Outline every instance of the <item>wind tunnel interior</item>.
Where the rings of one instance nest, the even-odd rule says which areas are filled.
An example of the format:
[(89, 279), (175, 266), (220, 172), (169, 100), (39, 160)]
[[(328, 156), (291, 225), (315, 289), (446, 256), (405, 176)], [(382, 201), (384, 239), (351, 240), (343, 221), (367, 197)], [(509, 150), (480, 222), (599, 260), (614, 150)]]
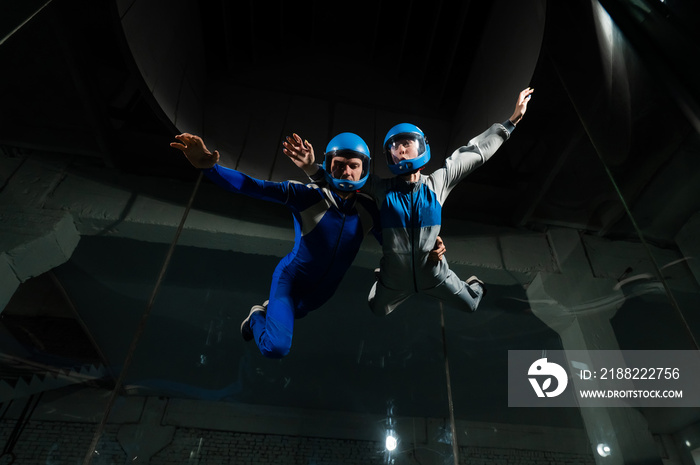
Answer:
[[(697, 7), (693, 1), (443, 2), (259, 2), (118, 0), (110, 2), (24, 0), (10, 3), (0, 22), (3, 104), (0, 113), (0, 309), (0, 459), (10, 463), (329, 463), (443, 464), (448, 463), (579, 463), (700, 464), (700, 402), (696, 390), (700, 235), (700, 77), (690, 58), (698, 56)], [(438, 170), (457, 147), (511, 114), (520, 89), (535, 88), (526, 116), (493, 158), (457, 185), (442, 208), (442, 233), (450, 267), (462, 280), (476, 274), (489, 289), (476, 312), (469, 314), (423, 295), (413, 296), (385, 318), (372, 315), (366, 302), (383, 250), (368, 236), (331, 300), (295, 324), (291, 353), (279, 361), (264, 358), (254, 343), (241, 340), (240, 325), (252, 306), (267, 300), (275, 266), (295, 246), (292, 219), (286, 207), (227, 192), (205, 179), (169, 143), (182, 131), (197, 134), (221, 153), (221, 164), (263, 180), (310, 182), (280, 151), (285, 136), (296, 132), (313, 144), (318, 158), (331, 136), (347, 130), (360, 134), (370, 147), (373, 174), (391, 177), (381, 152), (386, 130), (398, 122), (415, 122), (429, 137), (432, 155), (425, 174)], [(682, 375), (661, 381), (658, 389), (683, 390), (683, 398), (654, 402), (586, 405), (572, 390), (591, 387), (583, 375), (601, 352), (607, 368), (631, 365), (638, 353)], [(570, 389), (555, 399), (537, 399), (519, 358), (548, 359), (568, 368)]]

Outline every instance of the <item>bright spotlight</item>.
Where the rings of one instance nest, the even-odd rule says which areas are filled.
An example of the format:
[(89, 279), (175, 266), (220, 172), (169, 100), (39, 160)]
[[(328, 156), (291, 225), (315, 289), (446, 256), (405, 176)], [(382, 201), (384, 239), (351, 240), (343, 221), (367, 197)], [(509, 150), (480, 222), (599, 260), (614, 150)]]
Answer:
[(397, 445), (397, 439), (390, 433), (389, 433), (386, 438), (386, 448), (388, 451), (392, 451), (396, 449)]
[(611, 451), (610, 447), (606, 444), (600, 443), (602, 444), (598, 444), (597, 449), (598, 454), (602, 457), (606, 457), (610, 455)]

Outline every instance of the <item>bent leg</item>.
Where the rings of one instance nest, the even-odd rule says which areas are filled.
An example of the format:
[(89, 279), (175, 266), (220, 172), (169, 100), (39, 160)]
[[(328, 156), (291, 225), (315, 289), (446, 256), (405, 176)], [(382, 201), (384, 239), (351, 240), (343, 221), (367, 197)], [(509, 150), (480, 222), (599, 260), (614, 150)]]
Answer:
[(294, 302), (291, 296), (291, 287), (286, 279), (282, 278), (281, 273), (274, 272), (273, 282), (269, 301), (266, 312), (255, 312), (251, 318), (250, 325), (254, 335), (254, 339), (262, 355), (269, 358), (283, 358), (288, 354), (291, 348), (295, 315)]
[(251, 318), (251, 328), (253, 332), (256, 343), (262, 355), (268, 358), (283, 358), (288, 354), (291, 348), (294, 322), (293, 310), (284, 303), (280, 301), (270, 300), (265, 315), (261, 312), (256, 312)]
[(460, 279), (455, 273), (450, 270), (445, 280), (439, 285), (434, 288), (423, 291), (431, 296), (444, 301), (466, 312), (472, 312), (476, 311), (483, 296), (483, 288), (479, 284), (475, 282), (470, 285)]
[(385, 316), (394, 311), (394, 309), (413, 294), (405, 291), (390, 289), (384, 286), (380, 281), (376, 281), (370, 291), (368, 298), (368, 302), (371, 310), (377, 316)]

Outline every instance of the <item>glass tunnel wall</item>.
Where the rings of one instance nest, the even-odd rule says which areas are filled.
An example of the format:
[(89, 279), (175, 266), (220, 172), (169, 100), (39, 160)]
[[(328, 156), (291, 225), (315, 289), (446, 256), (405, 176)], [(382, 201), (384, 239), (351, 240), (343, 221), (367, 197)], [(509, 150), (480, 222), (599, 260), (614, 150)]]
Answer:
[[(601, 38), (604, 101), (576, 91), (585, 81), (573, 79), (551, 49), (551, 66), (558, 67), (559, 86), (581, 118), (583, 136), (572, 146), (573, 153), (596, 153), (596, 157), (572, 158), (563, 169), (575, 170), (577, 162), (598, 167), (587, 171), (603, 203), (591, 215), (590, 233), (587, 228), (550, 228), (546, 238), (557, 259), (557, 269), (518, 277), (506, 270), (488, 271), (489, 292), (478, 312), (467, 316), (427, 298), (415, 297), (386, 319), (375, 318), (366, 308), (366, 292), (374, 281), (372, 266), (358, 265), (351, 268), (333, 298), (357, 312), (340, 312), (331, 302), (295, 325), (292, 354), (281, 360), (264, 359), (254, 344), (241, 341), (239, 324), (250, 308), (268, 298), (272, 271), (292, 243), (291, 222), (258, 223), (261, 233), (273, 238), (266, 254), (253, 253), (258, 241), (242, 242), (233, 250), (203, 249), (194, 245), (202, 241), (201, 232), (176, 227), (205, 215), (208, 196), (216, 195), (206, 184), (186, 183), (168, 208), (173, 220), (159, 244), (104, 235), (83, 236), (67, 262), (20, 285), (0, 318), (2, 377), (0, 384), (0, 462), (40, 464), (378, 463), (414, 464), (487, 463), (639, 463), (692, 464), (700, 439), (697, 407), (580, 407), (570, 393), (563, 406), (510, 406), (511, 352), (533, 351), (567, 365), (566, 351), (697, 351), (699, 285), (695, 256), (698, 249), (698, 131), (671, 91), (658, 92), (659, 76), (649, 74), (644, 54), (634, 51), (602, 10), (594, 9)], [(635, 185), (635, 170), (657, 172), (649, 185)], [(17, 174), (36, 160), (23, 161), (21, 152), (9, 160)], [(618, 123), (630, 131), (610, 139), (604, 129)], [(252, 224), (263, 205), (251, 200), (246, 211)], [(535, 74), (532, 87), (547, 93), (543, 75)], [(469, 265), (453, 265), (459, 277), (472, 275)], [(571, 186), (554, 184), (549, 192), (555, 204), (557, 191)], [(686, 212), (682, 220), (670, 215), (671, 206)], [(284, 218), (287, 212), (281, 208), (270, 216)], [(569, 382), (578, 388), (584, 380), (571, 377)]]

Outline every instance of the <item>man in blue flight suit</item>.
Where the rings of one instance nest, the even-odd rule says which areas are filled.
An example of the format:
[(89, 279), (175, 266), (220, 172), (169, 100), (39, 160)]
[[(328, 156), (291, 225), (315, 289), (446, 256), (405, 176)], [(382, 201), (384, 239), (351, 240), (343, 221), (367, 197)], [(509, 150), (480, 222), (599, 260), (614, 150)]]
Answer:
[[(268, 201), (285, 205), (291, 210), (294, 222), (295, 240), (293, 250), (280, 261), (273, 274), (269, 300), (262, 305), (254, 306), (240, 327), (244, 340), (255, 340), (262, 354), (270, 358), (281, 358), (287, 355), (291, 348), (294, 320), (305, 316), (322, 305), (333, 295), (345, 273), (352, 263), (366, 234), (373, 230), (373, 224), (378, 223), (376, 207), (368, 196), (356, 192), (366, 181), (369, 173), (370, 153), (366, 143), (357, 135), (350, 133), (340, 133), (328, 143), (323, 163), (326, 187), (289, 181), (274, 182), (255, 179), (240, 172), (219, 165), (219, 151), (209, 152), (200, 136), (185, 133), (174, 137), (179, 141), (169, 145), (182, 151), (193, 166), (199, 169), (216, 184), (229, 191)], [(286, 140), (303, 147), (305, 143), (295, 134)]]

